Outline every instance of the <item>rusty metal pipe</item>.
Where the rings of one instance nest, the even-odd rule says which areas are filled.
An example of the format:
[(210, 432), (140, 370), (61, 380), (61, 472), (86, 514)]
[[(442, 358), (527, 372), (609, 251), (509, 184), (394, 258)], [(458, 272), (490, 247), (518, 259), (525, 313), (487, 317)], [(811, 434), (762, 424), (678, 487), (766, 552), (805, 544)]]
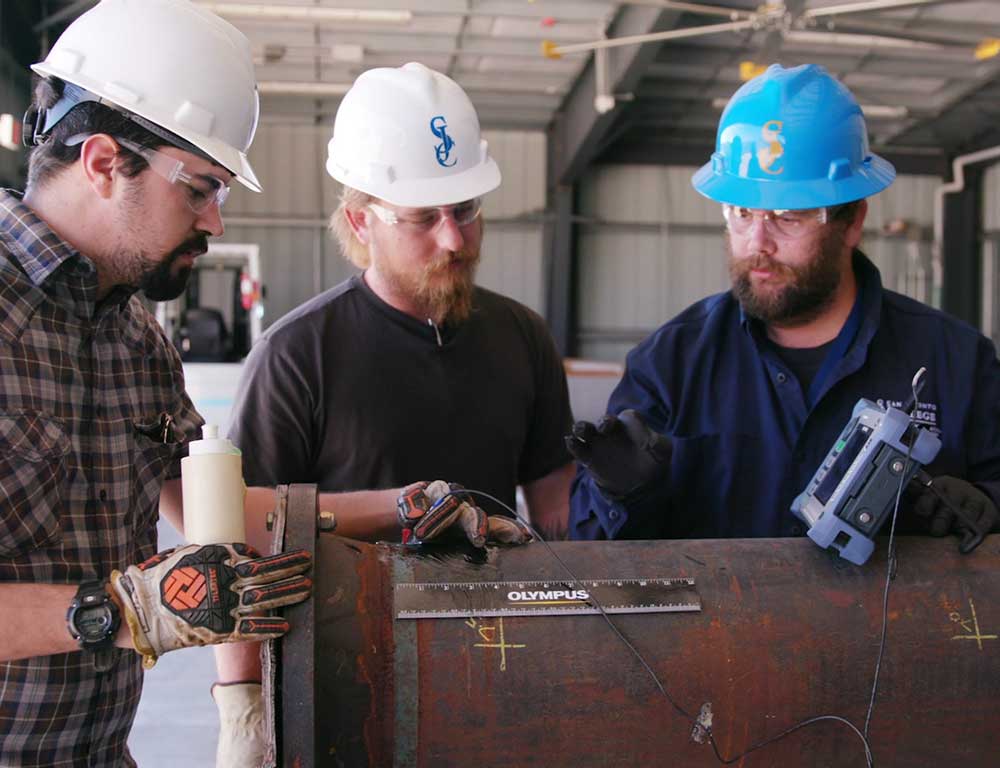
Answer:
[[(281, 645), (286, 712), (307, 687), (315, 702), (314, 733), (299, 718), (278, 716), (287, 765), (308, 766), (718, 766), (710, 746), (692, 742), (692, 724), (675, 713), (637, 661), (598, 616), (393, 620), (393, 586), (405, 582), (560, 580), (566, 575), (542, 545), (490, 551), (484, 556), (438, 549), (415, 553), (391, 545), (370, 545), (323, 534), (316, 539), (315, 662), (311, 679), (289, 679), (286, 660), (305, 661), (299, 641), (312, 642), (296, 621), (310, 606), (287, 611), (295, 630)], [(863, 728), (881, 628), (884, 552), (860, 568), (822, 551), (806, 539), (582, 543), (552, 544), (580, 579), (693, 577), (702, 602), (701, 612), (621, 615), (612, 618), (648, 661), (675, 701), (694, 717), (705, 702), (712, 703), (714, 737), (723, 756), (731, 756), (811, 715), (838, 714)], [(877, 767), (990, 766), (1000, 763), (997, 693), (1000, 688), (1000, 536), (993, 536), (971, 556), (959, 556), (952, 540), (900, 538), (899, 565), (890, 598), (888, 639), (870, 737)], [(862, 741), (844, 725), (827, 721), (801, 730), (742, 759), (740, 766), (864, 766)]]

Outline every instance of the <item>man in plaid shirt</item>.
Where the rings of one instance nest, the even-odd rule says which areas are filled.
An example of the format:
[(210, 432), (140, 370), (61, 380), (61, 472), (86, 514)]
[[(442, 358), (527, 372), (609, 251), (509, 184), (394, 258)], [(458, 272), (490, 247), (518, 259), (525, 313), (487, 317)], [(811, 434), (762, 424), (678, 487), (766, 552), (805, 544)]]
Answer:
[(179, 463), (187, 441), (198, 438), (203, 422), (185, 392), (179, 357), (135, 292), (157, 301), (179, 296), (208, 237), (222, 235), (221, 207), (233, 179), (260, 191), (245, 154), (256, 128), (258, 101), (248, 40), (229, 24), (184, 0), (105, 0), (72, 24), (35, 70), (41, 77), (25, 122), (25, 142), (32, 146), (25, 194), (0, 190), (0, 618), (0, 766), (132, 766), (126, 742), (140, 695), (143, 671), (162, 653), (182, 647), (275, 637), (287, 630), (287, 622), (266, 615), (270, 608), (306, 598), (308, 557), (298, 551), (262, 559), (246, 544), (188, 546), (156, 555), (156, 520), (161, 498), (180, 523)]

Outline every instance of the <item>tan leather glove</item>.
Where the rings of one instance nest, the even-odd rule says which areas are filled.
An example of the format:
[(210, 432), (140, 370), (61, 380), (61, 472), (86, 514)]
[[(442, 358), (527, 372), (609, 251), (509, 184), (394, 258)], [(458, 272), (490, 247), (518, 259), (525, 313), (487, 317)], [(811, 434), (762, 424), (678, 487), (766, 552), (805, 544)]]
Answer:
[(144, 656), (144, 665), (149, 669), (163, 653), (185, 647), (251, 640), (258, 641), (279, 637), (289, 629), (289, 623), (280, 617), (266, 615), (270, 609), (303, 601), (310, 594), (312, 581), (303, 575), (311, 566), (309, 554), (302, 549), (262, 558), (251, 546), (236, 544), (188, 545), (161, 552), (139, 565), (128, 567), (124, 573), (113, 571), (111, 581), (130, 629), (136, 650)]
[(434, 539), (453, 526), (457, 526), (475, 547), (484, 547), (487, 541), (509, 544), (521, 544), (531, 541), (532, 535), (529, 529), (518, 520), (497, 515), (489, 516), (473, 502), (471, 496), (459, 484), (450, 484), (442, 480), (430, 482), (418, 482), (404, 488), (397, 499), (397, 514), (402, 527), (404, 543), (419, 543)]

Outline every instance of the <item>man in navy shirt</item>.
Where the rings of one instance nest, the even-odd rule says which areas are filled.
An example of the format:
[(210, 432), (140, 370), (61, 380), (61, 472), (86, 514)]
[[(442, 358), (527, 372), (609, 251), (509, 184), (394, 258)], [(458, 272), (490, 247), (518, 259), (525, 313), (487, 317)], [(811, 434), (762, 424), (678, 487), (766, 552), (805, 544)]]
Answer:
[(911, 381), (919, 368), (927, 367), (926, 380), (913, 416), (940, 437), (942, 448), (928, 469), (940, 494), (919, 496), (903, 526), (943, 535), (956, 526), (951, 507), (959, 506), (985, 531), (996, 524), (1000, 492), (1000, 367), (993, 344), (974, 329), (934, 309), (883, 288), (877, 268), (858, 250), (869, 197), (891, 184), (896, 172), (887, 161), (869, 152), (863, 115), (851, 93), (821, 68), (811, 65), (786, 70), (776, 64), (734, 94), (720, 122), (716, 154), (692, 179), (697, 191), (723, 204), (732, 290), (702, 300), (656, 331), (628, 355), (625, 375), (610, 398), (607, 415), (599, 425), (579, 422), (566, 443), (580, 463), (571, 499), (570, 536), (578, 539), (800, 536), (806, 529), (789, 510), (841, 432), (860, 397), (900, 408), (911, 397)]

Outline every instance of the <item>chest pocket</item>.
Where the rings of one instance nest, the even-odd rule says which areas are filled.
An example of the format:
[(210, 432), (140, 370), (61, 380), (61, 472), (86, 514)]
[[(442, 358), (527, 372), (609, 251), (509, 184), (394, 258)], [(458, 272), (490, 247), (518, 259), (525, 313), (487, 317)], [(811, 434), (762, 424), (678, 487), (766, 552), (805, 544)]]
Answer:
[(0, 412), (0, 524), (0, 557), (13, 557), (57, 541), (61, 533), (60, 518), (67, 475), (67, 458), (71, 445), (64, 428), (55, 420), (34, 411)]
[(171, 430), (164, 431), (162, 416), (160, 420), (152, 420), (147, 423), (139, 421), (133, 422), (133, 490), (136, 503), (135, 534), (140, 535), (155, 529), (160, 493), (167, 471), (181, 451), (181, 444), (175, 441)]

